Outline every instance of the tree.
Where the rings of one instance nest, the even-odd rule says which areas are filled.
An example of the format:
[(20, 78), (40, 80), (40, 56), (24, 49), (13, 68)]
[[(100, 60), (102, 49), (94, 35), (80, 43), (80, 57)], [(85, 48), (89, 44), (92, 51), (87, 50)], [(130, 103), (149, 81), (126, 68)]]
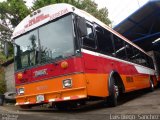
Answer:
[[(0, 3), (0, 25), (1, 23), (0, 32), (0, 41), (2, 45), (3, 42), (1, 41), (7, 41), (5, 40), (9, 41), (10, 40), (13, 29), (21, 22), (24, 18), (25, 17), (30, 13), (30, 11), (25, 4), (26, 3), (22, 0), (9, 0), (1, 2)], [(9, 49), (12, 54), (13, 54), (13, 49), (11, 45), (10, 44), (10, 48)]]
[(0, 65), (0, 95), (5, 93), (6, 91), (6, 83), (4, 79), (5, 79), (4, 70)]
[(68, 3), (74, 6), (87, 12), (94, 16), (98, 19), (102, 21), (103, 22), (108, 25), (112, 23), (111, 22), (108, 17), (108, 10), (109, 9), (105, 8), (98, 9), (98, 6), (94, 1), (90, 0), (35, 0), (33, 4), (33, 5), (32, 9), (34, 10), (38, 9), (47, 5), (58, 3)]
[(5, 3), (5, 1), (0, 3), (0, 18), (2, 22), (3, 25), (8, 25), (6, 26), (11, 25), (13, 27), (17, 26), (22, 19), (23, 21), (24, 17), (26, 17), (30, 12), (30, 11), (25, 4), (26, 3), (22, 0), (7, 0)]

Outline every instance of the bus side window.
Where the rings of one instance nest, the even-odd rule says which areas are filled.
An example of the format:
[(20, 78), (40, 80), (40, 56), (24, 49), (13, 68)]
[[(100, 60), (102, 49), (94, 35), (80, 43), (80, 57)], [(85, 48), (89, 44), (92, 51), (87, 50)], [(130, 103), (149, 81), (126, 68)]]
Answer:
[(134, 48), (134, 56), (132, 58), (133, 62), (134, 62), (140, 65), (147, 66), (147, 61), (144, 53), (139, 50), (136, 48)]
[(82, 38), (82, 42), (83, 46), (86, 46), (84, 47), (95, 49), (96, 47), (96, 43), (93, 29), (93, 25), (90, 23), (86, 23), (87, 25), (87, 36), (86, 36)]
[(149, 66), (147, 62), (146, 54), (142, 52), (141, 51), (141, 55), (142, 59), (141, 57), (142, 61), (142, 65), (146, 66), (147, 68)]
[(151, 57), (147, 56), (148, 58), (149, 67), (153, 69), (155, 69), (154, 66), (153, 59)]
[(124, 40), (123, 40), (120, 38), (114, 35), (113, 36), (113, 40), (115, 41), (113, 41), (115, 48), (115, 50), (113, 54), (112, 52), (113, 56), (114, 56), (121, 59), (126, 60), (126, 49)]
[(147, 67), (152, 68), (150, 69), (154, 69), (154, 66), (152, 57), (151, 57), (147, 55), (145, 55), (147, 63)]
[(125, 45), (126, 43), (126, 48), (127, 60), (133, 62), (134, 62), (132, 58), (134, 57), (134, 54), (132, 45), (130, 45), (130, 44), (126, 42)]
[(95, 24), (95, 27), (97, 39), (99, 48), (99, 52), (104, 53), (102, 54), (112, 55), (113, 49), (112, 41), (111, 36), (111, 32), (108, 31), (98, 25)]

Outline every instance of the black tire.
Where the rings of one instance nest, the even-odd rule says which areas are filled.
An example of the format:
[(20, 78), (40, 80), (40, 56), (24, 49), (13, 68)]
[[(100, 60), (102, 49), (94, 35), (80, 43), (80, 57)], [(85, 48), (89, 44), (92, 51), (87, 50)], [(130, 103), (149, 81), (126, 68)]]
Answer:
[(117, 106), (118, 102), (119, 91), (118, 86), (117, 84), (116, 86), (115, 80), (112, 76), (111, 81), (113, 82), (109, 85), (111, 85), (110, 88), (110, 96), (108, 98), (108, 102), (109, 106), (113, 107)]
[(150, 91), (153, 92), (155, 88), (154, 87), (154, 83), (152, 77), (150, 80)]
[(73, 101), (70, 101), (66, 102), (61, 102), (55, 103), (55, 106), (54, 107), (59, 110), (69, 110), (77, 108), (81, 105), (83, 105), (81, 104), (85, 105), (85, 101), (79, 101), (81, 102)]
[(57, 103), (55, 103), (55, 108), (59, 110), (68, 110), (69, 109), (69, 105), (66, 103), (65, 103), (61, 102), (63, 103), (59, 102)]
[(20, 108), (23, 109), (31, 109), (33, 107), (29, 105), (20, 105)]

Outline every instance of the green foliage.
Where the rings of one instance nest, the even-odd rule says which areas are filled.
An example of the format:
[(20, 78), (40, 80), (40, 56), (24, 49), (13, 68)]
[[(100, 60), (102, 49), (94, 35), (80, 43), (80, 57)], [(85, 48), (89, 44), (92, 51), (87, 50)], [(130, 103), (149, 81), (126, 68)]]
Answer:
[(98, 19), (102, 21), (103, 22), (108, 25), (112, 23), (111, 22), (108, 17), (108, 9), (106, 8), (98, 9), (98, 7), (96, 3), (94, 1), (90, 0), (36, 0), (33, 5), (32, 9), (34, 10), (38, 9), (47, 5), (58, 3), (68, 3), (74, 6), (87, 12), (94, 16)]
[(8, 53), (9, 57), (8, 55), (9, 59), (11, 57), (12, 59), (14, 52), (13, 44), (12, 43), (8, 43)]
[[(0, 65), (9, 60), (13, 59), (13, 52), (12, 54), (9, 52), (10, 53), (10, 55), (7, 59), (6, 56), (2, 53), (4, 52), (0, 52)], [(13, 49), (11, 48), (9, 48), (9, 50), (10, 52), (10, 49)], [(14, 51), (11, 51), (12, 52)]]
[(26, 17), (30, 12), (30, 11), (25, 4), (26, 3), (22, 0), (6, 0), (8, 1), (1, 2), (0, 5), (0, 19), (7, 24), (7, 21), (5, 20), (9, 20), (12, 26), (14, 27), (19, 24), (20, 21), (24, 19), (24, 17)]
[(30, 11), (25, 4), (26, 3), (22, 0), (8, 0), (6, 1), (0, 2), (0, 23), (8, 29), (6, 29), (0, 28), (0, 40), (10, 40), (10, 39), (12, 32), (13, 28), (19, 24), (24, 18), (25, 17), (30, 13)]
[[(1, 2), (0, 3), (0, 23), (7, 28), (9, 29), (4, 29), (0, 27), (0, 40), (4, 40), (2, 41), (8, 40), (8, 41), (10, 40), (13, 28), (19, 24), (24, 18), (25, 17), (30, 13), (30, 11), (25, 4), (26, 3), (22, 0), (9, 0)], [(13, 47), (10, 43), (9, 45), (9, 55), (12, 56), (13, 56)], [(0, 59), (3, 60), (5, 59)], [(1, 56), (2, 58), (2, 55)]]
[(3, 51), (0, 52), (0, 65), (9, 60), (13, 59), (13, 50), (14, 52), (13, 48), (13, 44), (11, 43), (9, 43), (8, 46), (8, 55), (9, 53), (8, 57), (5, 56)]
[(4, 79), (5, 79), (4, 75), (5, 77), (4, 73), (4, 69), (0, 67), (0, 94), (4, 94), (6, 91), (6, 84)]
[(35, 10), (36, 10), (47, 5), (54, 4), (56, 3), (56, 0), (36, 0), (33, 5), (32, 9)]
[(4, 53), (3, 55), (1, 51), (0, 53), (0, 65), (6, 61), (6, 57), (4, 55)]
[(77, 2), (75, 1), (77, 0), (35, 0), (35, 1), (32, 8), (34, 10), (38, 9), (47, 5), (55, 4), (58, 3), (66, 3), (71, 4), (75, 6)]

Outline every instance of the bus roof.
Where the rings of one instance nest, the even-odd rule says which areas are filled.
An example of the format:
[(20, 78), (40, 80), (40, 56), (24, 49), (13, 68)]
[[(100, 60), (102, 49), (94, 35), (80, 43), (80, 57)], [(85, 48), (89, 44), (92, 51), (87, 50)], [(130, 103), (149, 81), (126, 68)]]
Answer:
[(121, 35), (117, 32), (112, 29), (99, 20), (94, 17), (88, 13), (73, 6), (69, 4), (63, 3), (58, 3), (60, 4), (55, 4), (43, 7), (37, 10), (36, 10), (29, 15), (21, 21), (15, 29), (12, 35), (12, 39), (19, 36), (20, 35), (25, 33), (44, 24), (48, 22), (64, 15), (71, 12), (76, 14), (80, 16), (85, 18), (87, 20), (91, 22), (94, 22), (105, 28), (121, 38), (129, 43), (139, 49), (146, 54), (147, 54), (146, 52), (130, 41)]

